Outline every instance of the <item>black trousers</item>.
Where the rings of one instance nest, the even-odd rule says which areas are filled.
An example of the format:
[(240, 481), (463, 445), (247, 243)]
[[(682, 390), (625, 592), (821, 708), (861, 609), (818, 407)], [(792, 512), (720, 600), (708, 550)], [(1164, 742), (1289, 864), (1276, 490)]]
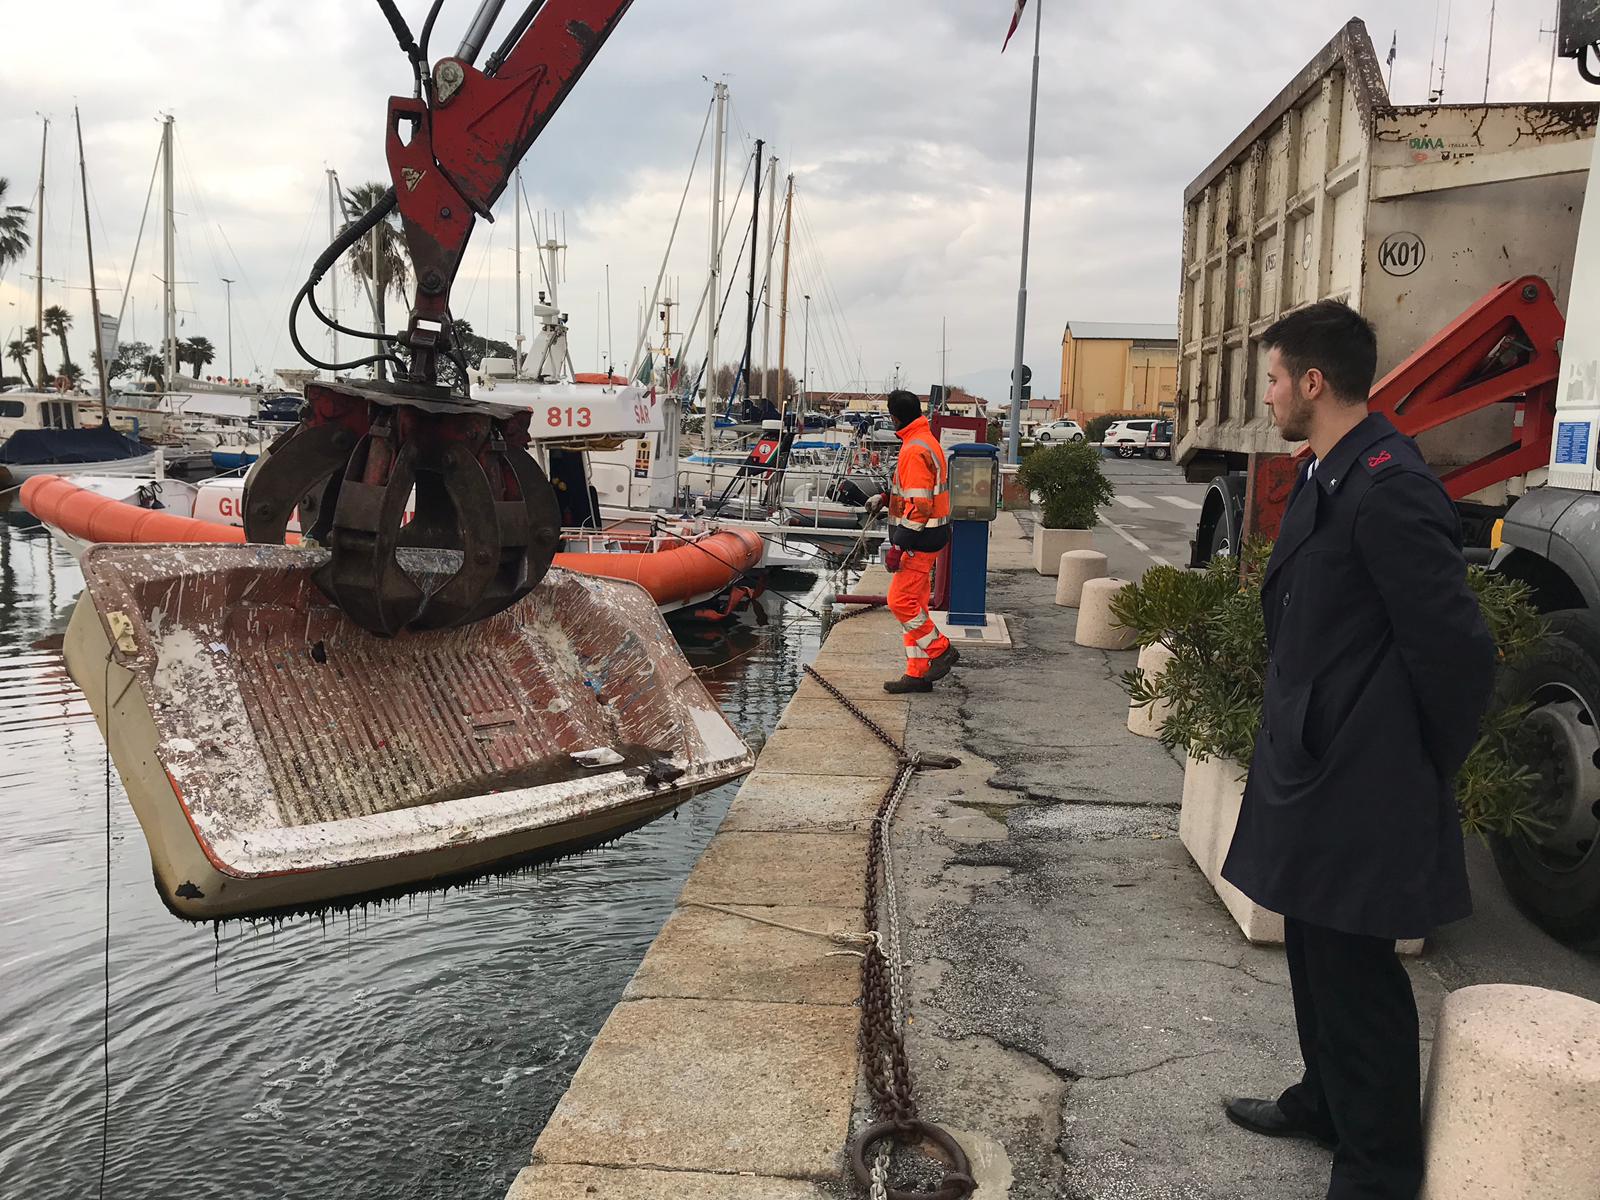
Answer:
[(1286, 918), (1286, 951), (1305, 1075), (1278, 1100), (1286, 1115), (1337, 1142), (1327, 1200), (1415, 1200), (1423, 1178), (1418, 1017), (1409, 977), (1395, 954), (1392, 940), (1344, 933)]

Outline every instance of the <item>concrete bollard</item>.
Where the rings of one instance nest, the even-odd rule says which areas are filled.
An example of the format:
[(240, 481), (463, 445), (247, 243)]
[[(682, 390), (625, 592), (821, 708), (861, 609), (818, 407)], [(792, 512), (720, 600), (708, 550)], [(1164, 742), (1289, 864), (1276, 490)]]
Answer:
[(1129, 649), (1135, 642), (1136, 632), (1117, 623), (1111, 612), (1111, 601), (1130, 581), (1109, 577), (1088, 580), (1084, 583), (1080, 599), (1075, 641), (1079, 646), (1115, 650)]
[(1105, 554), (1091, 549), (1075, 549), (1063, 553), (1059, 559), (1059, 570), (1055, 601), (1058, 606), (1078, 607), (1083, 586), (1089, 579), (1106, 577), (1107, 571), (1107, 559)]
[[(1127, 726), (1130, 732), (1140, 736), (1152, 738), (1159, 737), (1170, 705), (1164, 700), (1154, 705), (1146, 707), (1136, 707), (1130, 703)], [(1143, 648), (1140, 652), (1137, 665), (1140, 672), (1152, 680), (1160, 676), (1174, 656), (1169, 649), (1159, 642)]]
[(1425, 1103), (1426, 1179), (1419, 1200), (1591, 1200), (1600, 1194), (1600, 1142), (1593, 1134), (1600, 1121), (1600, 1004), (1572, 995), (1528, 986), (1497, 984), (1463, 988), (1447, 996), (1437, 1023)]

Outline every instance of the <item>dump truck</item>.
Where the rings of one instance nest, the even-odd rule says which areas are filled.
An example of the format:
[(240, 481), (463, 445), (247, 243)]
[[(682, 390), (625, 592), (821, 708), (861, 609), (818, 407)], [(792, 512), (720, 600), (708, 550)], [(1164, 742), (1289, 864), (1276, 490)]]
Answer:
[[(1598, 168), (1594, 103), (1391, 106), (1366, 29), (1352, 20), (1192, 184), (1185, 196), (1177, 457), (1190, 479), (1211, 481), (1194, 538), (1193, 566), (1233, 551), (1252, 533), (1274, 534), (1298, 465), (1262, 403), (1264, 362), (1259, 336), (1281, 314), (1326, 296), (1345, 300), (1373, 322), (1381, 375), (1368, 401), (1416, 439), (1461, 511), (1470, 557), (1524, 584), (1550, 625), (1540, 649), (1501, 670), (1498, 700), (1524, 713), (1513, 742), (1534, 778), (1532, 820), (1489, 841), (1508, 894), (1529, 917), (1558, 938), (1589, 943), (1600, 936), (1600, 318), (1600, 189), (1586, 187)], [(1589, 83), (1600, 84), (1600, 6), (1589, 0), (1562, 0), (1556, 43)]]
[[(1383, 406), (1418, 443), (1463, 507), (1469, 541), (1487, 548), (1489, 532), (1509, 502), (1543, 477), (1552, 395), (1530, 414), (1525, 391), (1486, 401), (1481, 388), (1467, 412), (1449, 378), (1421, 375), (1414, 358), (1432, 348), (1434, 361), (1460, 361), (1463, 347), (1436, 344), (1457, 329), (1452, 317), (1510, 315), (1514, 339), (1533, 341), (1525, 323), (1546, 334), (1565, 307), (1596, 122), (1593, 103), (1392, 106), (1366, 26), (1352, 19), (1185, 190), (1176, 456), (1191, 483), (1211, 481), (1194, 538), (1193, 566), (1238, 547), (1247, 527), (1271, 533), (1287, 489), (1282, 457), (1293, 449), (1279, 437), (1263, 400), (1265, 361), (1259, 337), (1282, 314), (1317, 299), (1339, 298), (1366, 315), (1376, 329), (1380, 380), (1410, 366)], [(1247, 514), (1253, 463), (1263, 471), (1257, 512)], [(1486, 313), (1477, 306), (1515, 282)], [(1497, 342), (1498, 370), (1514, 365)], [(1553, 373), (1555, 346), (1547, 343), (1545, 369)]]

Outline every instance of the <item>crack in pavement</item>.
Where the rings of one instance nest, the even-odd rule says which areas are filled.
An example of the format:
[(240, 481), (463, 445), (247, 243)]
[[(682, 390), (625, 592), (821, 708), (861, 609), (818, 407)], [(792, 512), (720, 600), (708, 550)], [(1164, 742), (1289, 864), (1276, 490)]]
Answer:
[(1156, 1070), (1176, 1062), (1224, 1053), (1222, 1047), (1192, 1053), (1173, 1055), (1153, 1063), (1126, 1071), (1102, 1074), (1081, 1073), (1076, 1077), (1082, 1080), (1102, 1081), (1124, 1079)]
[(1264, 977), (1258, 974), (1243, 962), (1243, 951), (1238, 961), (1228, 963), (1204, 957), (1166, 956), (1160, 955), (1152, 956), (1152, 961), (1163, 961), (1210, 965), (1226, 970), (1239, 972), (1264, 985), (1285, 988), (1289, 987), (1288, 982)]

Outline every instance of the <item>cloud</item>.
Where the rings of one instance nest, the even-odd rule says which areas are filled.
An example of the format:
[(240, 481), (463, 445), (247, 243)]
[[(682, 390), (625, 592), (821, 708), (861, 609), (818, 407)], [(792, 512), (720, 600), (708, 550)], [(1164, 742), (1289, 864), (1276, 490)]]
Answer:
[[(820, 386), (881, 386), (895, 371), (920, 386), (940, 377), (940, 324), (948, 327), (948, 376), (999, 397), (1005, 390), (1014, 336), (1033, 31), (1027, 26), (1001, 56), (1011, 0), (813, 0), (805, 5), (726, 0), (654, 0), (636, 5), (522, 166), (532, 209), (564, 213), (568, 246), (558, 281), (579, 369), (596, 366), (608, 343), (630, 358), (648, 290), (660, 268), (710, 94), (704, 76), (726, 78), (732, 91), (730, 193), (759, 135), (797, 180), (787, 364), (809, 358)], [(295, 364), (284, 326), (289, 300), (327, 238), (326, 166), (348, 184), (387, 178), (382, 148), (384, 98), (408, 87), (407, 70), (375, 3), (302, 5), (283, 0), (77, 0), (71, 5), (27, 5), (9, 18), (13, 46), (73, 46), (71, 72), (49, 54), (12, 55), (0, 84), (0, 170), (22, 203), (37, 183), (38, 110), (53, 116), (47, 192), (46, 299), (78, 313), (73, 357), (88, 359), (86, 269), (69, 122), (74, 98), (83, 107), (101, 284), (114, 308), (127, 273), (164, 110), (178, 116), (179, 299), (184, 333), (226, 342), (223, 276), (234, 277), (234, 355), (240, 371)], [(1045, 4), (1026, 354), (1044, 391), (1053, 390), (1061, 327), (1069, 320), (1175, 320), (1183, 188), (1350, 17), (1346, 4), (1317, 0), (1265, 12), (1255, 0), (1038, 1)], [(453, 298), (478, 330), (509, 338), (515, 324), (513, 207), (509, 193), (470, 244)], [(1535, 19), (1500, 5), (1490, 99), (1543, 99), (1549, 60)], [(665, 272), (680, 326), (691, 318), (704, 285), (710, 231), (704, 155)], [(1417, 103), (1427, 89), (1435, 6), (1408, 0), (1370, 29), (1381, 60), (1397, 30), (1396, 98)], [(1481, 99), (1488, 4), (1454, 4), (1445, 101)], [(130, 335), (155, 340), (160, 299), (151, 217), (130, 294)], [(0, 279), (0, 334), (31, 323), (30, 263)], [(721, 358), (742, 352), (746, 268), (729, 263)], [(452, 51), (474, 4), (449, 0), (432, 53)], [(1591, 98), (1569, 63), (1556, 64), (1555, 98)], [(524, 227), (524, 300), (541, 285)], [(751, 197), (746, 185), (730, 238), (738, 246)], [(420, 24), (422, 0), (401, 5)]]

